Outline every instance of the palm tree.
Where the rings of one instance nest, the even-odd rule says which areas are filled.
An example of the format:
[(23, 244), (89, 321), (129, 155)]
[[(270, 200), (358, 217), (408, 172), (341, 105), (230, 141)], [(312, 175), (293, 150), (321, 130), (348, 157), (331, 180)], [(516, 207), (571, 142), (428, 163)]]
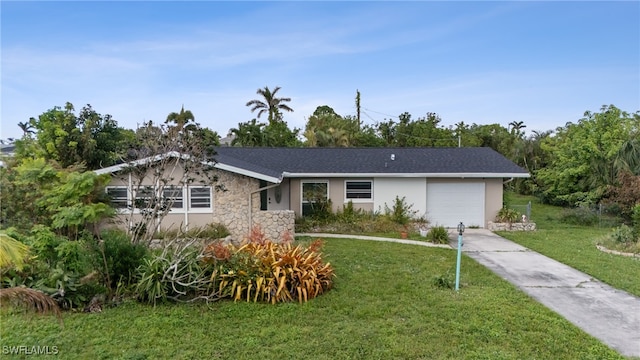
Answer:
[(640, 136), (636, 136), (628, 139), (623, 143), (614, 161), (614, 164), (618, 173), (625, 170), (630, 172), (635, 175), (640, 175)]
[(252, 112), (259, 110), (257, 115), (258, 119), (263, 113), (267, 112), (269, 124), (273, 124), (276, 121), (280, 121), (282, 115), (281, 110), (292, 112), (294, 110), (283, 102), (290, 102), (292, 98), (280, 98), (276, 97), (277, 92), (282, 88), (276, 86), (272, 92), (267, 86), (263, 89), (258, 89), (257, 94), (262, 96), (263, 99), (255, 99), (246, 103), (246, 106), (250, 106)]
[(513, 121), (509, 123), (509, 125), (511, 128), (511, 132), (516, 134), (519, 138), (522, 135), (524, 135), (524, 132), (521, 133), (520, 130), (526, 128), (526, 126), (523, 121)]
[[(179, 113), (171, 112), (167, 117), (165, 124), (174, 123), (177, 131), (183, 130), (184, 129), (189, 130), (195, 123), (195, 118), (193, 114), (190, 110), (184, 110), (184, 104)], [(189, 124), (190, 122), (194, 124)]]
[(23, 132), (23, 133), (24, 136), (28, 136), (30, 134), (34, 134), (35, 132), (33, 129), (33, 125), (29, 122), (19, 122), (18, 125)]

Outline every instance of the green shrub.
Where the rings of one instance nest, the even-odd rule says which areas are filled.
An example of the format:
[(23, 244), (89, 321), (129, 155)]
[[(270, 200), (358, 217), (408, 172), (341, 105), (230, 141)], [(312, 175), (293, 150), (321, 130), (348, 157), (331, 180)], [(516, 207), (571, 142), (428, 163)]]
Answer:
[(215, 239), (223, 238), (229, 235), (230, 233), (226, 227), (222, 224), (216, 223), (210, 223), (203, 227), (193, 227), (186, 231), (177, 228), (160, 230), (154, 234), (154, 237), (158, 239), (168, 239), (170, 240), (178, 238), (192, 238)]
[(623, 224), (619, 227), (615, 228), (609, 236), (610, 239), (616, 243), (623, 243), (621, 244), (629, 243), (633, 243), (637, 241), (637, 239), (633, 233), (633, 229), (628, 226)]
[(145, 245), (139, 244), (133, 244), (130, 237), (124, 232), (119, 230), (109, 230), (102, 233), (102, 237), (104, 248), (104, 259), (108, 268), (104, 269), (104, 262), (97, 261), (103, 273), (108, 273), (110, 281), (109, 286), (114, 290), (119, 284), (128, 285), (135, 282), (136, 270), (143, 263), (143, 259), (148, 255), (149, 250)]
[(521, 214), (515, 210), (510, 208), (504, 207), (499, 210), (499, 211), (496, 217), (496, 221), (498, 222), (507, 223), (514, 223), (519, 221), (521, 216)]
[(396, 196), (391, 210), (385, 203), (385, 214), (391, 217), (392, 220), (398, 224), (403, 225), (407, 225), (415, 215), (417, 212), (412, 209), (412, 204), (408, 204), (406, 201), (406, 197), (398, 198), (400, 197)]
[(7, 286), (24, 286), (42, 291), (54, 298), (62, 309), (70, 309), (82, 306), (94, 295), (96, 291), (103, 292), (104, 288), (95, 279), (82, 281), (83, 277), (93, 271), (92, 262), (93, 255), (88, 245), (93, 241), (92, 235), (85, 232), (76, 240), (70, 240), (66, 237), (56, 234), (48, 227), (41, 225), (35, 225), (29, 234), (15, 234), (21, 241), (30, 246), (30, 254), (21, 271), (13, 269), (1, 273), (0, 282)]
[(632, 225), (634, 233), (636, 237), (636, 238), (640, 237), (640, 204), (638, 204), (633, 207), (632, 212), (631, 218), (632, 220)]
[(343, 205), (343, 209), (335, 214), (335, 220), (338, 222), (351, 224), (362, 220), (368, 216), (364, 210), (360, 209), (355, 209), (351, 200), (345, 205)]
[(433, 243), (440, 244), (448, 244), (449, 242), (449, 236), (448, 232), (446, 228), (442, 226), (436, 226), (431, 228), (428, 232), (426, 237), (428, 241)]

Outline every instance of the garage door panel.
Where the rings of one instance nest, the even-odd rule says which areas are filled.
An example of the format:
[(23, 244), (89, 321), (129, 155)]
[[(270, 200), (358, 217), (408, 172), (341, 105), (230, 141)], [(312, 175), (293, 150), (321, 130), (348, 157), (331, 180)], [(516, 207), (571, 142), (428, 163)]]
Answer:
[(458, 183), (446, 182), (441, 183), (435, 182), (429, 182), (427, 186), (427, 216), (432, 225), (440, 225), (448, 227), (455, 227), (461, 221), (467, 226), (477, 226), (484, 227), (485, 189), (485, 184), (482, 182), (456, 182)]

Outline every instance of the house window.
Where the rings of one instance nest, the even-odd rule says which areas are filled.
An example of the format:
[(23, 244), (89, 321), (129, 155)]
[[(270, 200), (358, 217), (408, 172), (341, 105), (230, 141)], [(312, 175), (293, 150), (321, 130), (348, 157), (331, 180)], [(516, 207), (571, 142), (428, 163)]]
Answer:
[(163, 189), (163, 198), (167, 203), (171, 202), (171, 209), (183, 209), (183, 191), (182, 187), (172, 186), (168, 186)]
[(328, 182), (302, 182), (302, 216), (309, 216), (321, 211), (328, 211), (328, 191)]
[(211, 187), (189, 187), (190, 197), (190, 208), (195, 209), (211, 209)]
[(125, 209), (128, 207), (129, 203), (128, 195), (128, 191), (127, 187), (122, 186), (120, 187), (107, 187), (106, 190), (108, 196), (109, 196), (111, 203), (115, 208), (120, 209)]
[(140, 186), (135, 192), (135, 197), (134, 204), (135, 208), (140, 209), (149, 209), (152, 205), (152, 201), (154, 198), (154, 190), (152, 186)]
[(347, 201), (352, 200), (372, 200), (372, 181), (345, 181), (345, 197)]

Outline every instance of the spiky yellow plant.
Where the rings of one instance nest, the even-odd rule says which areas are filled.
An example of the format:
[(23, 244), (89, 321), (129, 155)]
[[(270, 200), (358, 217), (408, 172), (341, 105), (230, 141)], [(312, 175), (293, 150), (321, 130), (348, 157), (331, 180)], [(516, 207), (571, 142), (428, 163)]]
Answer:
[(321, 294), (331, 288), (334, 272), (330, 263), (324, 263), (320, 250), (322, 245), (319, 240), (306, 247), (300, 245), (292, 246), (290, 242), (276, 243), (262, 239), (258, 242), (249, 242), (234, 251), (234, 259), (240, 259), (231, 266), (227, 263), (219, 263), (211, 278), (219, 294), (223, 297), (231, 297), (236, 301), (240, 300), (253, 301), (264, 301), (272, 303), (294, 301), (305, 302)]
[(4, 233), (0, 233), (0, 268), (7, 267), (12, 265), (16, 267), (16, 269), (21, 270), (23, 266), (29, 251), (29, 247), (17, 240)]

